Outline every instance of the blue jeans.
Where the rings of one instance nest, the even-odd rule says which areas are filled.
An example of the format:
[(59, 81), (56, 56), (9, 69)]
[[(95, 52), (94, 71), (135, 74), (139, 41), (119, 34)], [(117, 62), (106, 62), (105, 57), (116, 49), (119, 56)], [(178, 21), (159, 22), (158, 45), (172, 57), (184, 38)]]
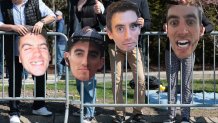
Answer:
[(29, 78), (28, 77), (28, 72), (24, 69), (22, 74), (22, 78), (25, 79)]
[(56, 60), (57, 64), (57, 72), (58, 76), (62, 76), (65, 72), (64, 66), (61, 64), (62, 59), (63, 60), (65, 49), (65, 43), (59, 43), (57, 42), (56, 52), (57, 58), (57, 62)]
[[(94, 76), (93, 78), (87, 81), (84, 81), (84, 103), (88, 104), (86, 103), (95, 104), (96, 102), (96, 81)], [(95, 107), (84, 107), (84, 113), (85, 117), (94, 117), (95, 109)], [(80, 92), (81, 81), (80, 80), (76, 80), (77, 85), (77, 89), (80, 94)]]

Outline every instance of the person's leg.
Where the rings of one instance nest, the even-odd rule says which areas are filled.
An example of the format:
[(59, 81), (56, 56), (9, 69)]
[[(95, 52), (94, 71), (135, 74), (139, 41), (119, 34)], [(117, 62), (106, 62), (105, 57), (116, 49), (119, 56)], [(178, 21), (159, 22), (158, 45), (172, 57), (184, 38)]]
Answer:
[[(134, 103), (137, 104), (144, 104), (145, 102), (145, 81), (144, 68), (143, 61), (142, 52), (140, 48), (135, 48), (130, 52), (128, 52), (128, 54), (127, 59), (132, 71), (135, 84), (134, 93)], [(143, 113), (142, 110), (143, 107), (134, 107), (133, 110), (133, 114), (141, 114)]]
[(61, 63), (61, 62), (63, 59), (64, 54), (65, 50), (65, 44), (59, 43), (57, 43), (57, 49), (56, 47), (57, 52), (56, 56), (57, 54), (57, 62), (56, 60), (57, 64), (57, 72), (58, 76), (62, 76), (63, 75), (65, 71), (64, 72), (64, 67)]
[[(36, 89), (35, 92), (36, 92), (35, 95), (37, 97), (45, 97), (45, 83), (46, 79), (45, 76), (47, 75), (43, 74), (45, 75), (35, 77), (34, 75), (33, 78), (35, 82), (36, 83), (34, 83), (36, 88), (34, 89)], [(33, 110), (36, 110), (41, 108), (45, 106), (45, 101), (43, 100), (39, 101), (34, 101), (33, 105), (32, 109), (33, 107)]]
[[(23, 68), (22, 64), (19, 63), (19, 59), (16, 55), (13, 60), (13, 57), (12, 56), (8, 57), (7, 55), (6, 59), (7, 65), (8, 63), (9, 80), (9, 85), (8, 89), (9, 97), (19, 97), (21, 93), (22, 79), (22, 74)], [(9, 101), (9, 105), (10, 109), (9, 114), (10, 116), (15, 115), (16, 115), (20, 116), (19, 105), (19, 101)], [(12, 72), (15, 71), (15, 73)], [(12, 61), (14, 60), (14, 62)]]
[[(117, 47), (115, 51), (115, 44), (109, 44), (108, 49), (109, 54), (110, 58), (110, 64), (112, 79), (112, 87), (113, 93), (114, 103), (121, 104), (125, 103), (124, 102), (123, 97), (122, 80), (123, 81), (122, 75), (123, 71), (123, 65), (125, 56), (126, 55), (121, 52)], [(125, 107), (115, 107), (116, 114), (120, 116), (125, 116)]]
[[(35, 88), (36, 86), (35, 90), (36, 88), (35, 92), (36, 92), (34, 96), (39, 97), (45, 97), (45, 80), (46, 82), (45, 73), (44, 75), (35, 77), (36, 76), (32, 76), (35, 82)], [(33, 110), (36, 110), (41, 108), (45, 106), (45, 101), (43, 100), (41, 101), (34, 101), (33, 105), (32, 109), (33, 107)]]
[[(84, 81), (83, 80), (84, 86), (84, 103), (86, 103), (95, 104), (96, 102), (96, 81), (94, 76), (93, 78), (87, 81)], [(91, 118), (94, 117), (95, 111), (95, 107), (84, 107), (85, 111), (84, 116), (87, 117)], [(81, 81), (82, 83), (82, 81), (78, 80), (76, 80), (77, 85), (77, 89), (80, 94)]]
[[(36, 97), (45, 97), (45, 83), (47, 78), (47, 74), (43, 74), (45, 75), (34, 77), (33, 75), (33, 78), (35, 82), (35, 92), (37, 92), (33, 95)], [(45, 105), (45, 100), (41, 100), (37, 101), (35, 100), (32, 107), (33, 110), (32, 111), (33, 114), (37, 115), (48, 116), (52, 115), (52, 112), (48, 111)]]
[[(176, 88), (178, 84), (178, 72), (180, 68), (180, 62), (178, 58), (177, 58), (173, 52), (172, 50), (170, 53), (170, 51), (166, 49), (165, 52), (165, 59), (166, 71), (168, 86), (168, 103), (171, 104), (175, 104), (177, 100), (177, 88)], [(173, 119), (174, 117), (175, 119), (176, 113), (176, 107), (169, 107), (168, 109), (169, 117)]]
[[(182, 60), (182, 85), (181, 83), (182, 87), (182, 95), (181, 93), (182, 99), (182, 104), (190, 104), (191, 100), (192, 93), (191, 89), (191, 85), (193, 78), (193, 71), (195, 59), (195, 55), (193, 52), (193, 55), (187, 58)], [(187, 120), (189, 120), (190, 116), (190, 107), (183, 107), (181, 108), (182, 110), (182, 117)]]
[(22, 77), (23, 79), (27, 79), (28, 77), (28, 73), (24, 68), (23, 70)]

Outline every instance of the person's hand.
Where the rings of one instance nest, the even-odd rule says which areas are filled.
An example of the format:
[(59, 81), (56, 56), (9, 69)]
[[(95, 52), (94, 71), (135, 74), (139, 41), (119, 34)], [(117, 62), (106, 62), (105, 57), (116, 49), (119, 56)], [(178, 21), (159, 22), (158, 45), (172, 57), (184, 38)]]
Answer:
[(12, 30), (20, 34), (21, 35), (25, 35), (28, 31), (26, 27), (22, 25), (14, 25)]
[(33, 27), (33, 31), (32, 32), (36, 34), (37, 34), (41, 33), (44, 23), (40, 21), (36, 23)]
[(101, 10), (101, 5), (100, 1), (96, 0), (96, 3), (93, 8), (94, 8), (94, 12), (97, 14), (101, 14), (102, 13)]
[(137, 20), (137, 22), (140, 26), (141, 27), (145, 26), (144, 25), (144, 19), (141, 17), (140, 16)]
[(82, 9), (82, 8), (87, 1), (88, 0), (79, 0), (77, 6), (78, 11), (81, 11)]

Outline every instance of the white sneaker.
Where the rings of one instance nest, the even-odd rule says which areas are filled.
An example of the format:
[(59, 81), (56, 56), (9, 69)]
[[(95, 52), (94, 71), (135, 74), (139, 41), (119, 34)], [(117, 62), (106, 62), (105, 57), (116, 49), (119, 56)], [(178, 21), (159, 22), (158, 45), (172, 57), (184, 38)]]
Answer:
[(83, 123), (90, 123), (92, 122), (86, 119), (85, 120), (84, 118)]
[(83, 121), (83, 123), (91, 123), (91, 119), (89, 118), (84, 118)]
[(83, 122), (84, 123), (97, 123), (96, 119), (94, 118), (96, 117), (84, 117)]
[(61, 80), (61, 76), (58, 75), (56, 79), (57, 81)]
[(13, 115), (11, 116), (10, 117), (10, 123), (21, 123), (20, 120), (19, 116), (17, 115)]
[(52, 112), (48, 111), (46, 107), (43, 107), (37, 110), (32, 110), (32, 113), (36, 115), (48, 116), (52, 115)]

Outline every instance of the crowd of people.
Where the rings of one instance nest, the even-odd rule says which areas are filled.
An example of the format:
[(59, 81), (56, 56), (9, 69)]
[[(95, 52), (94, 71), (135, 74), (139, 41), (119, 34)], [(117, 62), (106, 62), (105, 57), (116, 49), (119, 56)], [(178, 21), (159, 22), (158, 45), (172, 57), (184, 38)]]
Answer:
[[(104, 52), (107, 46), (110, 61), (113, 101), (117, 104), (124, 104), (122, 84), (123, 82), (123, 67), (125, 60), (129, 63), (133, 76), (136, 87), (134, 91), (134, 104), (145, 104), (145, 69), (141, 43), (146, 39), (140, 35), (142, 32), (149, 31), (151, 27), (151, 21), (150, 12), (147, 0), (111, 0), (107, 1), (91, 0), (70, 0), (70, 7), (68, 33), (65, 25), (64, 14), (59, 9), (54, 12), (41, 0), (2, 0), (0, 5), (0, 30), (5, 31), (11, 31), (19, 33), (14, 39), (10, 36), (5, 36), (5, 54), (0, 54), (0, 56), (5, 55), (6, 64), (9, 76), (9, 97), (19, 97), (21, 93), (22, 77), (23, 70), (31, 74), (36, 86), (36, 97), (45, 97), (46, 71), (49, 65), (50, 57), (45, 26), (51, 24), (56, 24), (56, 31), (70, 36), (68, 42), (61, 36), (57, 36), (56, 51), (57, 75), (58, 79), (65, 79), (65, 65), (69, 66), (72, 74), (75, 78), (78, 92), (80, 93), (80, 84), (84, 82), (84, 103), (96, 104), (96, 87), (97, 81), (94, 74), (104, 66)], [(186, 104), (190, 104), (192, 95), (191, 88), (191, 83), (195, 57), (194, 52), (200, 39), (204, 33), (208, 33), (213, 30), (213, 26), (203, 13), (199, 0), (167, 0), (167, 12), (163, 27), (167, 34), (168, 40), (165, 55), (168, 86), (168, 104), (175, 104), (177, 99), (176, 92), (178, 81), (178, 72), (180, 69), (180, 63), (182, 63), (182, 102)], [(19, 101), (9, 101), (9, 105), (10, 109), (9, 114), (10, 123), (20, 123), (20, 116)], [(45, 101), (34, 101), (32, 109), (32, 113), (37, 115), (48, 116), (53, 114), (46, 108)], [(130, 119), (130, 123), (147, 123), (146, 119), (143, 114), (142, 107), (133, 107), (133, 114)], [(114, 123), (121, 123), (126, 121), (126, 114), (125, 107), (115, 107), (115, 112), (116, 116), (113, 120)], [(92, 122), (95, 118), (95, 107), (86, 106), (83, 118), (84, 123)], [(182, 110), (182, 122), (189, 122), (190, 116), (190, 107), (184, 107)], [(175, 122), (175, 107), (169, 107), (168, 112), (169, 116), (166, 122)], [(98, 32), (103, 31), (107, 33), (106, 41)], [(74, 112), (73, 115), (78, 115), (78, 112)], [(4, 75), (1, 70), (0, 75)], [(13, 73), (15, 68), (15, 74)]]

